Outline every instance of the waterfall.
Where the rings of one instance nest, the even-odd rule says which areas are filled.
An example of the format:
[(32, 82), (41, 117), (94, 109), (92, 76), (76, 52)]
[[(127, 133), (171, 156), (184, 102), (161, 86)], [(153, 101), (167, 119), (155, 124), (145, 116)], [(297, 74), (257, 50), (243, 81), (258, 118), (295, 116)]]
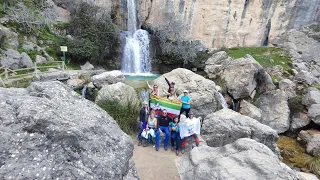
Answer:
[(144, 73), (150, 73), (151, 69), (151, 63), (149, 57), (149, 33), (146, 31), (141, 29), (137, 29), (137, 16), (136, 11), (135, 0), (127, 0), (128, 16), (128, 20), (127, 24), (128, 28), (128, 33), (126, 33), (124, 50), (121, 64), (121, 68), (122, 72), (127, 73), (133, 73), (137, 74)]
[(223, 95), (219, 92), (220, 100), (220, 102), (224, 109), (228, 109), (228, 105)]
[(86, 91), (87, 87), (85, 84), (83, 88), (81, 91), (81, 95), (84, 99), (86, 95)]

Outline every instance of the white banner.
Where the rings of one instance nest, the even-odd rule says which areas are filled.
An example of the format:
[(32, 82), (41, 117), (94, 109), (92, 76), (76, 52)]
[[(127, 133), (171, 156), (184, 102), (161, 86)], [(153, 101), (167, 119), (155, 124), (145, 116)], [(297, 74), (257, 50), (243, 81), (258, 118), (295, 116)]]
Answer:
[(200, 134), (201, 123), (200, 122), (200, 118), (194, 118), (190, 119), (188, 117), (185, 121), (180, 123), (180, 136), (182, 140), (185, 137), (191, 136), (193, 134)]

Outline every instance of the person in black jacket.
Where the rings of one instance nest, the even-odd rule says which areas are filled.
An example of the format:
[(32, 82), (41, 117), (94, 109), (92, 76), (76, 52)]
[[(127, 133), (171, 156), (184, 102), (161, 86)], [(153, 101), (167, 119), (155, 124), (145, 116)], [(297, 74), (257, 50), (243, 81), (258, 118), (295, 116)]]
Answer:
[(156, 151), (158, 151), (160, 147), (160, 133), (165, 133), (166, 136), (164, 142), (164, 148), (167, 152), (169, 140), (169, 132), (170, 134), (169, 127), (169, 123), (172, 122), (172, 118), (168, 115), (166, 110), (165, 109), (161, 111), (163, 112), (162, 113), (160, 117), (159, 117), (157, 121), (156, 134)]
[(139, 141), (138, 146), (141, 146), (142, 145), (142, 141), (143, 139), (141, 135), (141, 134), (146, 127), (146, 125), (148, 118), (148, 102), (144, 101), (146, 102), (143, 102), (143, 106), (140, 111), (140, 119), (139, 119), (142, 124), (141, 130), (140, 131), (138, 135), (138, 139)]

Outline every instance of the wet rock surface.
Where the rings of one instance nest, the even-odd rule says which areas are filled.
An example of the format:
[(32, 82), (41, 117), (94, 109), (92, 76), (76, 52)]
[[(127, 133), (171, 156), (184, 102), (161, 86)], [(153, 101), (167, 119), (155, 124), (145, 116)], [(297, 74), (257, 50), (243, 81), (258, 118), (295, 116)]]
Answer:
[(32, 84), (26, 89), (18, 89), (12, 88), (8, 89), (0, 88), (0, 145), (0, 178), (7, 179), (108, 179), (138, 179), (135, 167), (131, 160), (133, 149), (133, 143), (131, 138), (120, 130), (119, 126), (116, 123), (108, 114), (92, 102), (86, 100), (66, 86), (59, 82), (37, 82)]

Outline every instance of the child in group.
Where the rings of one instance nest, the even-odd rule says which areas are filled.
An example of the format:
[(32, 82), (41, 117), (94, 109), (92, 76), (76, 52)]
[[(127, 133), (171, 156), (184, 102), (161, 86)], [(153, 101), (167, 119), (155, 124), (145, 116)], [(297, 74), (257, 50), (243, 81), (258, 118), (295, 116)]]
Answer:
[(174, 151), (174, 146), (176, 146), (176, 154), (178, 157), (179, 153), (180, 144), (181, 140), (180, 135), (179, 120), (179, 116), (175, 116), (173, 122), (170, 122), (170, 123), (169, 127), (170, 125), (171, 137), (171, 150)]

